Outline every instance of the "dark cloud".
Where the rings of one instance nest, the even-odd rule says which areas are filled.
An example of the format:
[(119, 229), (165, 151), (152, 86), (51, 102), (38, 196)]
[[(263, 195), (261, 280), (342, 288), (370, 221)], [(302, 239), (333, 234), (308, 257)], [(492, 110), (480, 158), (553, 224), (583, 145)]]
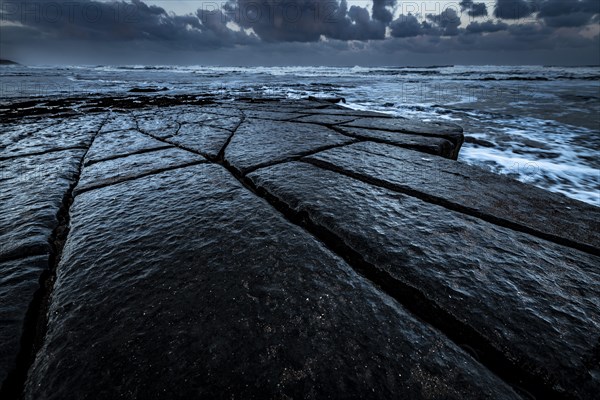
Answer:
[(423, 33), (423, 28), (421, 22), (419, 22), (417, 18), (411, 14), (406, 15), (400, 15), (396, 20), (392, 21), (390, 25), (391, 31), (391, 36), (399, 38), (412, 37), (417, 36)]
[(461, 11), (467, 11), (467, 14), (472, 17), (480, 17), (488, 15), (487, 6), (485, 3), (474, 3), (473, 0), (462, 0), (460, 3)]
[(547, 0), (540, 3), (539, 8), (538, 18), (543, 19), (548, 26), (557, 27), (579, 27), (590, 23), (594, 17), (600, 13), (600, 0), (573, 0), (569, 1), (559, 0)]
[[(347, 40), (363, 40), (384, 39), (387, 22), (372, 18), (367, 9), (359, 6), (353, 6), (348, 9), (346, 0), (339, 1), (335, 0), (322, 1), (316, 0), (265, 0), (261, 2), (254, 0), (238, 0), (228, 2), (225, 7), (228, 14), (236, 23), (245, 28), (252, 28), (261, 39), (268, 42), (288, 41), (309, 42), (317, 41), (323, 36), (334, 39)], [(379, 18), (387, 18), (385, 5), (392, 2), (387, 0), (378, 4)]]
[[(581, 27), (600, 22), (600, 0), (497, 0), (494, 11), (497, 21), (474, 22), (461, 26), (459, 11), (478, 17), (487, 15), (486, 3), (463, 0), (437, 14), (408, 14), (392, 19), (396, 0), (372, 0), (371, 13), (367, 3), (349, 6), (346, 0), (230, 0), (223, 3), (213, 3), (187, 15), (177, 15), (139, 0), (125, 1), (79, 0), (37, 0), (33, 3), (14, 0), (3, 0), (0, 30), (0, 41), (4, 55), (23, 53), (26, 49), (49, 53), (53, 48), (56, 55), (79, 52), (95, 60), (109, 54), (115, 59), (135, 60), (137, 53), (141, 62), (178, 62), (163, 55), (175, 55), (193, 63), (259, 63), (261, 59), (276, 64), (288, 63), (305, 64), (302, 53), (311, 55), (313, 62), (337, 57), (341, 61), (358, 63), (358, 54), (368, 58), (359, 64), (394, 59), (389, 51), (409, 52), (432, 55), (446, 54), (450, 51), (494, 51), (498, 49), (529, 54), (535, 50), (548, 51), (559, 49), (592, 49), (599, 39), (583, 36)], [(388, 27), (391, 37), (385, 37)], [(514, 21), (526, 17), (525, 21)]]
[(534, 10), (534, 5), (532, 2), (525, 0), (497, 0), (494, 12), (494, 16), (498, 18), (514, 20), (525, 18), (531, 16)]
[(405, 15), (401, 15), (389, 24), (391, 36), (397, 38), (407, 38), (422, 35), (427, 35), (432, 37), (447, 36), (455, 36), (461, 33), (459, 27), (461, 23), (458, 13), (452, 8), (448, 8), (439, 14), (426, 14), (426, 21), (419, 21), (416, 16), (411, 14)]
[(392, 22), (393, 17), (392, 13), (390, 9), (396, 4), (396, 0), (373, 0), (372, 10), (373, 14), (373, 19), (386, 23)]
[(444, 36), (454, 36), (459, 34), (459, 30), (458, 27), (461, 23), (460, 18), (457, 12), (452, 8), (448, 8), (436, 15), (432, 14), (427, 14), (426, 19), (436, 24), (441, 30), (441, 34)]
[(471, 22), (466, 28), (466, 32), (473, 34), (488, 33), (504, 31), (508, 29), (509, 25), (503, 22), (486, 21), (481, 23), (475, 22)]
[(244, 32), (231, 30), (225, 25), (231, 20), (219, 10), (209, 11), (198, 11), (198, 15), (176, 15), (167, 13), (163, 8), (146, 4), (139, 0), (134, 0), (130, 3), (120, 2), (105, 2), (90, 0), (40, 0), (30, 3), (18, 2), (3, 4), (2, 20), (19, 24), (37, 30), (49, 40), (80, 40), (94, 42), (107, 41), (111, 42), (139, 40), (168, 43), (170, 46), (183, 47), (194, 49), (215, 48), (256, 42), (257, 38)]

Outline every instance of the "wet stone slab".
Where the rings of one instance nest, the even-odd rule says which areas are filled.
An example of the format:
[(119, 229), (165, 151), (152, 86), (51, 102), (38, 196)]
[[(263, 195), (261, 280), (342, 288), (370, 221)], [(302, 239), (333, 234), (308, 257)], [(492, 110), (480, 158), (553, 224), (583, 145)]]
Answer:
[(111, 398), (405, 398), (416, 399), (591, 398), (600, 391), (600, 334), (599, 209), (454, 161), (462, 143), (462, 129), (452, 124), (426, 123), (343, 107), (334, 100), (220, 99), (215, 95), (129, 95), (125, 97), (57, 100), (61, 114), (36, 106), (36, 117), (21, 117), (28, 111), (17, 106), (1, 110), (0, 157), (0, 368), (1, 400)]
[(394, 132), (423, 135), (425, 136), (442, 138), (450, 141), (454, 146), (454, 150), (452, 158), (456, 159), (461, 146), (464, 140), (462, 127), (454, 124), (447, 123), (429, 122), (425, 123), (420, 121), (407, 119), (391, 118), (360, 118), (342, 125), (345, 126), (366, 129), (371, 129), (386, 130)]
[(209, 158), (216, 158), (223, 147), (231, 136), (232, 132), (226, 129), (194, 123), (183, 125), (175, 136), (167, 139), (168, 142), (175, 144), (184, 148), (192, 150), (204, 155)]
[(126, 130), (122, 131), (116, 131), (105, 133), (100, 133), (95, 139), (88, 151), (85, 158), (85, 166), (98, 162), (126, 156), (137, 153), (167, 148), (168, 144), (152, 138), (136, 130)]
[(50, 318), (45, 344), (30, 374), (26, 394), (27, 399), (79, 399), (91, 396), (153, 398), (157, 392), (168, 391), (170, 398), (191, 398), (196, 396), (248, 398), (353, 396), (364, 398), (397, 396), (415, 398), (516, 398), (516, 394), (438, 332), (411, 316), (407, 311), (369, 283), (302, 229), (293, 225), (261, 199), (249, 192), (223, 167), (205, 164), (159, 174), (78, 195), (72, 208), (72, 227), (60, 265), (49, 312)]
[(99, 132), (103, 133), (116, 131), (129, 130), (133, 130), (137, 129), (137, 123), (134, 117), (131, 113), (114, 113), (109, 116)]
[(158, 150), (150, 152), (146, 152), (95, 163), (89, 166), (85, 166), (82, 171), (80, 179), (77, 186), (74, 190), (74, 194), (77, 195), (83, 192), (94, 189), (133, 179), (161, 171), (172, 169), (205, 161), (207, 160), (200, 156), (190, 152), (176, 148), (167, 148), (169, 149)]
[(0, 382), (4, 382), (9, 379), (9, 373), (15, 370), (17, 357), (21, 348), (20, 344), (27, 311), (36, 291), (39, 287), (39, 280), (42, 273), (48, 266), (48, 255), (40, 255), (18, 259), (0, 262)]
[(422, 152), (440, 156), (452, 159), (457, 155), (456, 146), (449, 140), (441, 138), (416, 135), (399, 132), (392, 132), (383, 130), (343, 127), (336, 127), (340, 132), (360, 139), (386, 143)]
[(63, 202), (63, 198), (70, 186), (75, 182), (79, 167), (80, 161), (84, 153), (84, 149), (55, 152), (33, 156), (20, 157), (8, 160), (0, 161), (0, 260), (12, 259), (25, 256), (45, 253), (49, 251), (48, 238), (57, 224), (57, 214)]
[(333, 125), (350, 122), (358, 118), (355, 116), (350, 115), (346, 116), (340, 115), (316, 114), (318, 115), (308, 115), (297, 118), (294, 119), (294, 122), (301, 122), (322, 124), (329, 125)]
[(480, 351), (492, 347), (524, 375), (530, 372), (547, 385), (555, 385), (558, 391), (578, 394), (582, 399), (592, 395), (600, 383), (598, 366), (590, 365), (600, 337), (600, 272), (597, 268), (600, 258), (523, 234), (383, 188), (371, 185), (309, 164), (294, 162), (257, 170), (249, 175), (253, 183), (298, 214), (306, 215), (308, 219), (370, 264), (372, 269), (383, 271), (386, 278), (379, 283), (403, 291), (408, 287), (420, 293), (404, 301), (429, 303), (426, 317), (449, 330), (454, 318), (471, 332), (471, 338), (464, 333), (465, 344)]
[(553, 193), (465, 164), (389, 145), (369, 142), (350, 145), (342, 149), (332, 149), (305, 158), (309, 162), (387, 187), (417, 195), (424, 199), (498, 223), (537, 234), (555, 241), (573, 245), (597, 254), (600, 246), (600, 233), (597, 225), (600, 220), (600, 208), (568, 198), (560, 194)]
[(312, 124), (306, 124), (260, 120), (245, 121), (236, 131), (225, 151), (225, 159), (236, 169), (243, 172), (259, 166), (300, 156), (307, 153), (332, 146), (348, 144), (356, 140), (355, 139), (344, 136), (328, 128)]
[(24, 127), (18, 127), (14, 125), (2, 126), (3, 130), (0, 136), (0, 159), (12, 158), (32, 154), (38, 154), (72, 148), (84, 148), (88, 146), (93, 135), (100, 129), (102, 122), (105, 118), (104, 114), (95, 116), (71, 118), (51, 124), (41, 122), (39, 127), (37, 124), (28, 124)]
[(176, 134), (181, 125), (172, 115), (165, 115), (165, 110), (160, 110), (155, 112), (138, 115), (136, 113), (137, 128), (143, 132), (162, 138), (167, 138)]
[(290, 120), (295, 119), (304, 115), (293, 110), (284, 111), (266, 110), (260, 110), (262, 109), (254, 110), (250, 109), (244, 111), (244, 115), (248, 118), (264, 119), (273, 120), (286, 121)]

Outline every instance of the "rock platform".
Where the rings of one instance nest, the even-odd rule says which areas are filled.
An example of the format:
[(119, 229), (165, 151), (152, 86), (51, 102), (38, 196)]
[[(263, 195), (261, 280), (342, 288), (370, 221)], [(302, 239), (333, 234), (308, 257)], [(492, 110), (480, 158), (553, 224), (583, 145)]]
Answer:
[(241, 99), (234, 101), (208, 97), (158, 95), (29, 102), (0, 107), (0, 201), (0, 378), (2, 399), (113, 399), (274, 398), (533, 399), (590, 399), (600, 391), (600, 209), (455, 161), (463, 141), (462, 128), (452, 124), (426, 123), (345, 108), (323, 100)]

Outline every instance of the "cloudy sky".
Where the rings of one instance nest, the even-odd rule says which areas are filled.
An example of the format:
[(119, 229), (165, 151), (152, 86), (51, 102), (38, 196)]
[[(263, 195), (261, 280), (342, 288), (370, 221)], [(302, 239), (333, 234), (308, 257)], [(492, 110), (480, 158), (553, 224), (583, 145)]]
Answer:
[(177, 0), (114, 1), (92, 0), (0, 0), (0, 57), (35, 64), (75, 63), (96, 64), (192, 64), (215, 65), (438, 65), (461, 64), (552, 64), (591, 65), (600, 63), (600, 0), (482, 0), (435, 1), (425, 0), (231, 0), (227, 1)]

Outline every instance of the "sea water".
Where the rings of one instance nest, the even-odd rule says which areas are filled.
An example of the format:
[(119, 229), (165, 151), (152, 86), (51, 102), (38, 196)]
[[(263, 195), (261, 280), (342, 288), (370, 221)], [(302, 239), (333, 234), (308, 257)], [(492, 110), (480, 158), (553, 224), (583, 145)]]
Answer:
[(2, 104), (38, 97), (66, 97), (92, 94), (121, 95), (134, 87), (165, 87), (169, 90), (158, 94), (214, 94), (225, 97), (277, 97), (300, 98), (308, 96), (344, 97), (348, 108), (371, 110), (429, 121), (450, 121), (463, 126), (466, 140), (458, 159), (502, 174), (507, 174), (521, 181), (583, 201), (600, 207), (600, 67), (504, 66), (384, 67), (219, 67), (185, 66), (1, 66), (0, 71)]

